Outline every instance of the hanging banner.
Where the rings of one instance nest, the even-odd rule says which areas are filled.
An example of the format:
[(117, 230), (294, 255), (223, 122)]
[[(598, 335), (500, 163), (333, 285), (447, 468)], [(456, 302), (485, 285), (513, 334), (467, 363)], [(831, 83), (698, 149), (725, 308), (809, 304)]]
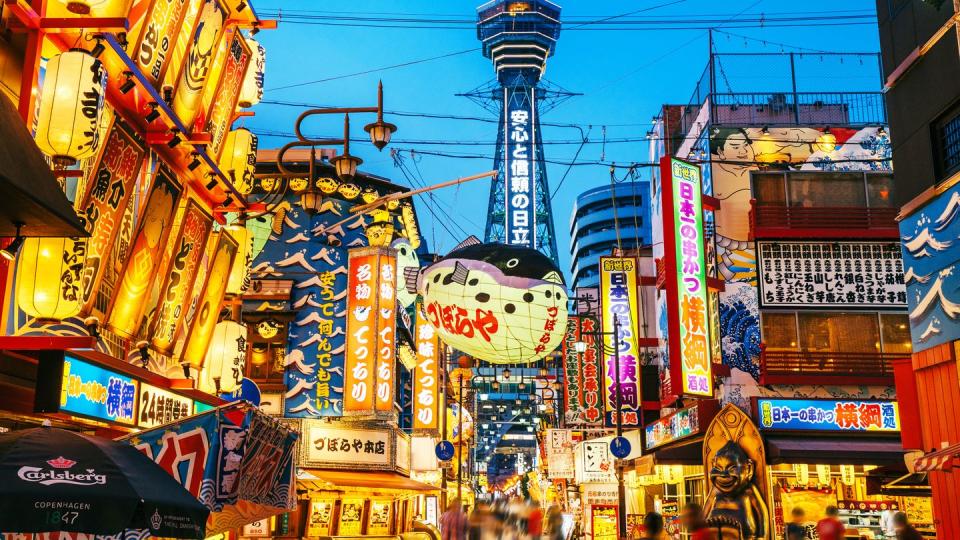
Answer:
[(159, 167), (138, 226), (138, 231), (123, 270), (119, 286), (115, 292), (109, 316), (109, 326), (122, 337), (133, 338), (138, 330), (145, 305), (145, 301), (157, 276), (161, 258), (171, 230), (181, 191), (174, 178), (165, 167)]
[(144, 19), (142, 30), (136, 46), (130, 55), (140, 70), (156, 88), (161, 81), (168, 66), (170, 57), (176, 38), (180, 33), (187, 7), (187, 0), (154, 0)]
[(210, 509), (211, 513), (207, 523), (207, 535), (211, 536), (230, 529), (238, 529), (249, 522), (287, 512), (295, 507), (295, 464), (296, 433), (254, 411), (237, 408), (232, 410), (212, 410), (180, 423), (131, 435), (126, 439), (153, 460)]
[(227, 51), (227, 56), (222, 68), (214, 99), (211, 105), (204, 131), (208, 132), (211, 136), (211, 141), (207, 148), (215, 159), (219, 159), (227, 133), (233, 120), (241, 87), (247, 67), (250, 61), (251, 53), (245, 39), (239, 32), (234, 32)]
[[(601, 391), (601, 371), (599, 362), (601, 357), (600, 342), (597, 336), (592, 334), (600, 331), (600, 326), (596, 317), (588, 315), (586, 316), (569, 316), (567, 324), (567, 330), (563, 343), (563, 352), (565, 376), (566, 410), (564, 421), (567, 426), (597, 426), (603, 421), (603, 403)], [(587, 344), (586, 350), (579, 354), (574, 347), (576, 342), (583, 342)]]
[(439, 431), (440, 407), (440, 389), (441, 365), (438, 361), (441, 357), (441, 343), (435, 329), (423, 315), (418, 315), (415, 331), (416, 337), (416, 355), (417, 363), (413, 378), (413, 432), (426, 432), (435, 433)]
[[(641, 370), (637, 335), (638, 292), (637, 281), (638, 260), (632, 257), (617, 258), (613, 257), (600, 257), (601, 311), (603, 332), (608, 334), (602, 338), (604, 347), (617, 348), (618, 359), (613, 354), (605, 355), (604, 377), (606, 420), (607, 426), (614, 426), (617, 422), (616, 403), (618, 384), (622, 425), (631, 426), (640, 425), (642, 416), (641, 411), (642, 403), (640, 374)], [(619, 335), (614, 338), (615, 318), (618, 322)], [(615, 371), (619, 359), (619, 374)]]
[(347, 301), (347, 352), (344, 379), (344, 415), (356, 415), (393, 412), (393, 374), (395, 361), (396, 287), (396, 251), (389, 248), (369, 247), (349, 251)]
[(231, 235), (222, 231), (218, 236), (217, 246), (212, 256), (206, 284), (197, 306), (197, 310), (182, 355), (183, 359), (196, 368), (201, 368), (215, 327), (218, 321), (221, 304), (224, 296), (230, 270), (238, 250), (238, 245)]
[(110, 133), (99, 156), (96, 166), (91, 168), (91, 174), (86, 180), (86, 192), (80, 204), (78, 214), (90, 236), (87, 240), (86, 255), (80, 277), (83, 313), (90, 313), (93, 308), (97, 290), (103, 277), (103, 271), (113, 248), (127, 206), (146, 156), (144, 148), (123, 121), (115, 117)]
[(667, 380), (664, 384), (664, 400), (680, 396), (713, 397), (711, 348), (709, 334), (708, 296), (704, 240), (701, 173), (698, 166), (677, 159), (665, 157), (661, 161), (664, 244), (664, 270), (667, 306), (669, 345)]
[(536, 225), (536, 135), (535, 131), (536, 121), (536, 90), (532, 88), (528, 89), (518, 87), (510, 88), (504, 87), (504, 151), (505, 190), (504, 197), (505, 217), (504, 242), (511, 245), (518, 245), (537, 250)]
[(153, 322), (151, 343), (159, 351), (169, 354), (175, 343), (176, 334), (188, 304), (188, 293), (192, 289), (197, 272), (212, 225), (212, 218), (192, 198), (188, 203), (178, 238), (174, 243), (172, 264), (168, 268), (169, 272), (161, 289), (158, 309)]
[(226, 19), (226, 13), (217, 0), (205, 0), (200, 10), (199, 19), (190, 42), (185, 65), (171, 105), (175, 113), (186, 126), (193, 126), (200, 108), (204, 87), (212, 69)]

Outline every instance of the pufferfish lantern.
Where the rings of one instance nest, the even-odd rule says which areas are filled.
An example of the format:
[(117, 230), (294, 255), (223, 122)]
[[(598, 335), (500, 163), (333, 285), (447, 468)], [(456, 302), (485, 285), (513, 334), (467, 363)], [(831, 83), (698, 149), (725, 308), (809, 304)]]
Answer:
[(457, 249), (421, 272), (417, 289), (424, 297), (424, 312), (445, 343), (476, 358), (498, 364), (512, 364), (532, 362), (547, 356), (561, 343), (567, 320), (567, 292), (561, 273), (549, 258), (534, 249), (497, 243), (475, 244)]

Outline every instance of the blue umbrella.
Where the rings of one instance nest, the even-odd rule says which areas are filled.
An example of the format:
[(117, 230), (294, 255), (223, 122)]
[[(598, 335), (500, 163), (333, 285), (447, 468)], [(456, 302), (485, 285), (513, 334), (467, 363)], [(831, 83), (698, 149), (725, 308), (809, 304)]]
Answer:
[(129, 444), (49, 427), (43, 427), (0, 434), (0, 532), (35, 533), (60, 531), (101, 535), (114, 535), (129, 531), (141, 531), (157, 537), (203, 539), (209, 510), (160, 467)]

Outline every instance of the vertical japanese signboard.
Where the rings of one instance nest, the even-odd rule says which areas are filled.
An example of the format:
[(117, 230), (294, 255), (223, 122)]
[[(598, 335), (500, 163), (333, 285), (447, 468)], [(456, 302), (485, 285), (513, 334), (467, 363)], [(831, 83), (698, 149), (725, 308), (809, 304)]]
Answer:
[(439, 407), (440, 399), (439, 392), (440, 384), (439, 361), (441, 344), (437, 332), (425, 316), (419, 316), (415, 330), (416, 338), (416, 352), (417, 364), (414, 372), (413, 389), (413, 431), (430, 432), (439, 432)]
[[(633, 426), (641, 424), (641, 389), (637, 318), (638, 308), (638, 293), (637, 280), (638, 260), (633, 257), (600, 257), (601, 310), (603, 333), (602, 340), (606, 349), (617, 348), (614, 354), (604, 353), (604, 376), (606, 419), (608, 426), (617, 423), (617, 402), (619, 386), (620, 418), (623, 425)], [(619, 373), (615, 370), (619, 360)]]
[(708, 295), (704, 243), (701, 174), (698, 166), (673, 158), (663, 158), (661, 164), (665, 252), (664, 259), (664, 273), (666, 280), (669, 345), (669, 381), (665, 386), (664, 398), (684, 395), (706, 397), (713, 397), (708, 315)]
[[(601, 391), (600, 348), (599, 336), (594, 334), (601, 329), (597, 318), (591, 315), (584, 316), (572, 316), (568, 318), (567, 329), (563, 343), (563, 353), (566, 387), (565, 385), (566, 408), (564, 421), (567, 426), (599, 425), (603, 417), (603, 403)], [(583, 353), (578, 353), (575, 348), (575, 342), (583, 342), (588, 345)]]
[(519, 245), (536, 249), (536, 208), (535, 113), (535, 90), (530, 88), (531, 96), (524, 95), (525, 90), (504, 88), (504, 144), (505, 196), (504, 200), (505, 216), (504, 242), (511, 245)]
[(184, 360), (189, 362), (196, 368), (202, 367), (218, 318), (221, 304), (224, 298), (226, 285), (231, 267), (238, 251), (238, 245), (235, 239), (229, 234), (221, 230), (211, 260), (205, 286), (198, 300), (197, 308), (182, 354)]
[(344, 396), (343, 411), (345, 415), (367, 415), (377, 413), (390, 413), (393, 409), (393, 400), (396, 310), (396, 257), (394, 249), (371, 247), (352, 250), (349, 254), (347, 299), (347, 345), (344, 378)]
[(87, 180), (88, 189), (81, 203), (79, 214), (83, 221), (86, 229), (91, 235), (87, 242), (86, 254), (81, 275), (81, 294), (86, 312), (92, 309), (98, 287), (103, 276), (103, 271), (120, 228), (120, 223), (146, 156), (144, 148), (134, 137), (124, 123), (118, 117), (114, 122), (96, 167), (91, 169), (91, 175)]
[(215, 95), (216, 97), (211, 104), (205, 131), (211, 134), (211, 141), (208, 149), (215, 157), (219, 159), (227, 133), (232, 122), (244, 76), (251, 57), (249, 47), (241, 34), (236, 31), (230, 41)]
[(145, 18), (139, 40), (131, 55), (139, 68), (154, 85), (161, 81), (168, 66), (171, 52), (184, 20), (184, 16), (187, 10), (187, 0), (154, 0)]
[(204, 0), (196, 26), (188, 46), (189, 50), (172, 103), (172, 108), (185, 125), (193, 126), (200, 108), (203, 90), (207, 80), (212, 71), (221, 36), (226, 20), (226, 12), (217, 0)]

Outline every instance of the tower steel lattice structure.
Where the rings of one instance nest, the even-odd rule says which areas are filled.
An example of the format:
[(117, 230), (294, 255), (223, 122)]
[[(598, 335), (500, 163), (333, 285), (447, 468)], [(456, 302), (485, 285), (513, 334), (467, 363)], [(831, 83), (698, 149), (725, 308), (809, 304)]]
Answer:
[(552, 55), (561, 30), (560, 7), (546, 0), (509, 1), (495, 0), (479, 7), (477, 29), (484, 56), (492, 60), (497, 79), (464, 94), (500, 117), (494, 167), (499, 173), (491, 187), (485, 231), (485, 240), (529, 247), (539, 250), (558, 263), (558, 255), (540, 125), (540, 114), (574, 95), (542, 80), (547, 60)]

